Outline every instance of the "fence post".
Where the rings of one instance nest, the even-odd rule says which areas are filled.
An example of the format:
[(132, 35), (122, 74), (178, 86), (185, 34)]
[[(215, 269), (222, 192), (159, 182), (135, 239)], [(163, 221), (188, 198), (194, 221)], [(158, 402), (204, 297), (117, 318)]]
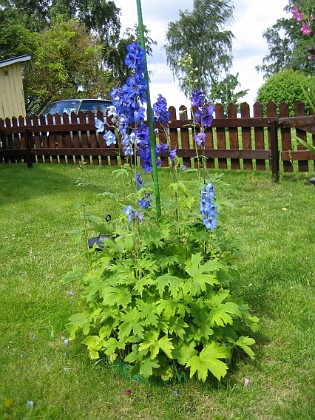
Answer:
[(33, 166), (32, 154), (31, 149), (31, 131), (27, 128), (26, 127), (24, 134), (25, 138), (26, 156), (27, 166), (30, 168), (34, 167)]
[(271, 157), (271, 161), (272, 177), (274, 182), (278, 182), (279, 180), (279, 157), (278, 136), (278, 121), (276, 120), (271, 120), (270, 122), (269, 120), (270, 138)]

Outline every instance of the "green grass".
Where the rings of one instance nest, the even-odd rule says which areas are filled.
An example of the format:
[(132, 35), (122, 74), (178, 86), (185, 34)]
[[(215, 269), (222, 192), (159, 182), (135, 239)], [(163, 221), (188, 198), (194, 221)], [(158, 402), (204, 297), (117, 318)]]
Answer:
[[(66, 285), (61, 282), (62, 275), (82, 262), (76, 258), (85, 245), (75, 241), (73, 233), (84, 225), (78, 204), (86, 203), (86, 211), (98, 211), (105, 214), (115, 211), (113, 203), (96, 194), (105, 191), (116, 191), (111, 167), (87, 167), (83, 175), (90, 184), (85, 189), (74, 186), (80, 174), (77, 166), (49, 165), (35, 165), (32, 170), (22, 165), (0, 165), (0, 209), (1, 215), (0, 234), (0, 418), (7, 419), (163, 419), (314, 419), (315, 407), (314, 395), (315, 381), (314, 321), (315, 235), (314, 213), (315, 203), (315, 188), (309, 184), (309, 174), (290, 174), (281, 176), (280, 184), (272, 184), (270, 173), (226, 172), (217, 187), (217, 199), (230, 200), (233, 207), (223, 207), (221, 221), (232, 240), (236, 241), (242, 253), (238, 265), (245, 284), (242, 294), (254, 313), (261, 318), (261, 329), (255, 336), (256, 361), (245, 358), (236, 360), (225, 379), (220, 384), (214, 381), (201, 384), (194, 379), (180, 384), (162, 384), (137, 382), (124, 377), (104, 363), (95, 364), (89, 360), (84, 346), (75, 341), (66, 346), (63, 341), (66, 336), (65, 325), (70, 315), (78, 311), (80, 290), (78, 285)], [(159, 174), (163, 195), (169, 178), (167, 170), (161, 170)], [(251, 378), (250, 388), (243, 387), (245, 377)], [(34, 409), (27, 407), (26, 401), (34, 401)], [(126, 389), (132, 389), (132, 395), (123, 394)], [(70, 290), (75, 292), (74, 298), (69, 296)], [(189, 179), (194, 175), (182, 174)]]

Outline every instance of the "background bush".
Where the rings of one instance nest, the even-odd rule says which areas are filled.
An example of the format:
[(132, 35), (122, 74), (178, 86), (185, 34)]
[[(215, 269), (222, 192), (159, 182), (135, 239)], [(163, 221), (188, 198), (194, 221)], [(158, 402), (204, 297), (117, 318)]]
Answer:
[(289, 115), (294, 117), (294, 103), (298, 100), (304, 100), (306, 112), (309, 113), (311, 108), (306, 99), (303, 89), (305, 90), (311, 99), (315, 98), (315, 77), (311, 76), (307, 76), (301, 72), (290, 70), (284, 70), (268, 78), (266, 82), (259, 88), (257, 96), (257, 101), (261, 102), (264, 108), (264, 112), (266, 112), (266, 107), (269, 102), (273, 101), (278, 106), (283, 101), (287, 103), (289, 107)]

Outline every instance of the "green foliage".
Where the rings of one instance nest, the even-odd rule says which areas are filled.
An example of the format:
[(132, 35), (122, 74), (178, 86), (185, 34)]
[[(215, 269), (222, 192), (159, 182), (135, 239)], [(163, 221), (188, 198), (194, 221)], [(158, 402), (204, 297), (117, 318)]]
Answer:
[[(290, 70), (286, 70), (278, 73), (271, 77), (259, 88), (257, 96), (257, 101), (261, 102), (265, 106), (272, 101), (277, 105), (284, 101), (288, 104), (290, 117), (294, 115), (294, 105), (295, 101), (305, 99), (303, 90), (308, 93), (310, 97), (315, 97), (313, 92), (315, 92), (315, 76), (307, 76), (300, 72)], [(307, 113), (311, 110), (310, 104), (306, 102), (305, 107)]]
[(28, 54), (32, 54), (36, 49), (38, 45), (39, 39), (38, 33), (28, 30), (24, 25), (19, 22), (6, 18), (4, 12), (0, 9), (0, 59), (8, 59), (14, 57)]
[(315, 60), (309, 60), (307, 57), (308, 48), (315, 44), (315, 32), (305, 37), (301, 35), (301, 22), (292, 19), (291, 11), (296, 5), (304, 7), (303, 10), (311, 11), (310, 6), (314, 10), (314, 6), (312, 1), (289, 1), (288, 6), (284, 9), (291, 15), (287, 18), (278, 19), (274, 25), (266, 30), (263, 35), (267, 42), (269, 51), (268, 55), (264, 57), (262, 65), (256, 67), (258, 71), (263, 72), (265, 79), (285, 69), (291, 69), (296, 71), (300, 71), (308, 75), (314, 74), (315, 66)]
[[(133, 220), (128, 225), (125, 214), (115, 219), (103, 231), (112, 238), (104, 241), (104, 249), (88, 251), (89, 269), (81, 274), (80, 280), (84, 290), (83, 301), (84, 312), (71, 316), (67, 329), (71, 340), (78, 336), (86, 335), (82, 343), (87, 346), (91, 359), (106, 358), (112, 363), (120, 359), (132, 366), (130, 374), (146, 377), (156, 376), (166, 380), (177, 377), (178, 370), (186, 371), (204, 381), (210, 376), (221, 380), (226, 374), (235, 350), (240, 349), (253, 358), (254, 354), (250, 347), (255, 341), (247, 336), (250, 330), (256, 331), (258, 318), (251, 316), (248, 308), (239, 297), (239, 276), (234, 264), (235, 256), (221, 229), (206, 231), (200, 217), (193, 210), (199, 207), (199, 193), (187, 198), (189, 189), (180, 181), (175, 181), (168, 191), (175, 191), (175, 196), (170, 195), (158, 224), (153, 211), (147, 209), (143, 221)], [(139, 192), (133, 192), (127, 195), (127, 202), (131, 202)], [(72, 275), (66, 275), (66, 281), (79, 275), (77, 271)]]
[(214, 102), (220, 102), (224, 107), (224, 109), (227, 109), (228, 104), (232, 103), (233, 104), (237, 104), (241, 98), (247, 94), (248, 90), (244, 90), (236, 91), (236, 90), (240, 83), (239, 84), (238, 78), (239, 74), (237, 73), (236, 75), (228, 74), (226, 78), (221, 81), (217, 84), (212, 87), (211, 91), (210, 96)]
[[(53, 100), (68, 98), (83, 97), (98, 97), (109, 92), (111, 85), (108, 74), (99, 68), (99, 63), (101, 59), (101, 46), (93, 35), (86, 30), (85, 26), (81, 24), (76, 20), (70, 20), (67, 22), (57, 21), (47, 30), (37, 35), (38, 37), (38, 45), (33, 55), (33, 60), (26, 69), (25, 74), (24, 85), (27, 107), (27, 112), (36, 112), (45, 104)], [(80, 44), (80, 48), (76, 47)]]
[[(32, 62), (25, 65), (24, 89), (26, 100), (27, 113), (39, 112), (47, 102), (54, 100), (81, 97), (93, 97), (106, 96), (113, 86), (122, 84), (127, 75), (124, 59), (126, 52), (126, 46), (138, 38), (137, 27), (127, 30), (121, 35), (120, 11), (113, 1), (101, 0), (54, 0), (50, 2), (43, 0), (38, 1), (30, 0), (14, 0), (10, 1), (0, 0), (0, 60), (26, 54), (32, 54)], [(156, 43), (148, 36), (149, 32), (145, 27), (145, 35), (148, 54), (152, 53), (152, 46)]]
[(213, 0), (195, 0), (192, 12), (184, 11), (179, 11), (180, 17), (178, 21), (169, 23), (166, 36), (167, 40), (165, 46), (167, 58), (167, 62), (176, 78), (178, 78), (181, 90), (187, 95), (189, 94), (189, 87), (187, 83), (187, 79), (188, 75), (183, 67), (179, 63), (179, 58), (183, 57), (186, 53), (190, 54), (192, 59), (192, 67), (196, 69), (196, 78), (198, 82), (199, 89), (206, 91), (219, 80), (222, 71), (228, 71), (232, 63), (231, 51), (233, 35), (232, 32), (226, 29), (227, 25), (231, 22), (233, 15), (233, 8), (229, 1), (222, 0), (214, 2)]

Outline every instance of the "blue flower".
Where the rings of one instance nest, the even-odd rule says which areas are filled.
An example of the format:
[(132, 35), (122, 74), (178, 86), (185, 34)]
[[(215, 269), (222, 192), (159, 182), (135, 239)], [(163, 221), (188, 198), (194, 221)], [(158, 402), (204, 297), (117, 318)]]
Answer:
[(103, 135), (103, 139), (105, 140), (107, 146), (110, 146), (112, 144), (116, 144), (116, 139), (115, 135), (110, 131), (108, 131)]
[(140, 72), (144, 72), (144, 67), (145, 51), (140, 47), (139, 43), (135, 42), (128, 45), (127, 48), (128, 53), (127, 53), (125, 61), (125, 64), (130, 68)]
[(156, 147), (156, 156), (160, 156), (165, 152), (169, 150), (169, 146), (167, 144), (163, 143), (159, 143)]
[(214, 196), (215, 190), (213, 184), (209, 183), (201, 190), (200, 195), (200, 211), (202, 218), (203, 223), (207, 230), (214, 230), (217, 225), (217, 208), (214, 203)]
[(104, 130), (104, 126), (105, 126), (104, 122), (98, 119), (97, 119), (95, 123), (96, 133), (103, 132)]
[(136, 123), (140, 123), (144, 121), (145, 117), (145, 108), (141, 107), (140, 107), (134, 111), (134, 118)]
[(137, 190), (140, 190), (142, 187), (144, 183), (142, 179), (141, 180), (141, 175), (140, 173), (136, 173), (135, 177), (137, 186)]
[(198, 108), (203, 107), (205, 99), (205, 94), (203, 91), (196, 89), (196, 90), (192, 92), (192, 94), (191, 101), (193, 106), (198, 107)]
[(152, 108), (153, 112), (153, 122), (160, 121), (158, 122), (163, 123), (167, 124), (169, 122), (170, 118), (170, 114), (167, 109), (167, 102), (165, 98), (160, 94), (159, 95), (156, 103), (154, 103)]
[(138, 200), (138, 205), (142, 208), (146, 209), (150, 207), (151, 205), (152, 194), (147, 194), (146, 196)]
[(211, 127), (213, 119), (214, 106), (212, 105), (207, 106), (209, 107), (204, 107), (202, 111), (202, 113), (201, 120), (204, 127)]
[(173, 162), (176, 156), (177, 156), (176, 151), (177, 153), (177, 149), (175, 148), (171, 150), (170, 153), (170, 158), (172, 162)]
[(133, 217), (133, 213), (134, 211), (130, 205), (128, 206), (127, 207), (123, 209), (123, 213), (127, 214), (128, 219), (128, 223), (130, 223), (132, 221)]
[(136, 134), (134, 131), (129, 134), (124, 134), (122, 141), (123, 151), (125, 155), (134, 155), (135, 146), (139, 143), (139, 141), (136, 136)]
[(26, 404), (29, 408), (33, 408), (34, 406), (34, 405), (33, 401), (30, 401), (30, 400), (26, 402)]
[(142, 222), (144, 216), (143, 215), (139, 210), (135, 210), (137, 211), (134, 211), (134, 220), (138, 220), (138, 221)]
[(138, 210), (134, 210), (130, 205), (123, 209), (123, 212), (127, 214), (128, 219), (128, 223), (131, 223), (132, 220), (137, 220), (141, 222), (142, 222), (143, 218), (143, 214)]
[(202, 146), (202, 148), (205, 144), (206, 140), (206, 134), (203, 132), (201, 132), (194, 136), (195, 143), (196, 142), (199, 147)]

